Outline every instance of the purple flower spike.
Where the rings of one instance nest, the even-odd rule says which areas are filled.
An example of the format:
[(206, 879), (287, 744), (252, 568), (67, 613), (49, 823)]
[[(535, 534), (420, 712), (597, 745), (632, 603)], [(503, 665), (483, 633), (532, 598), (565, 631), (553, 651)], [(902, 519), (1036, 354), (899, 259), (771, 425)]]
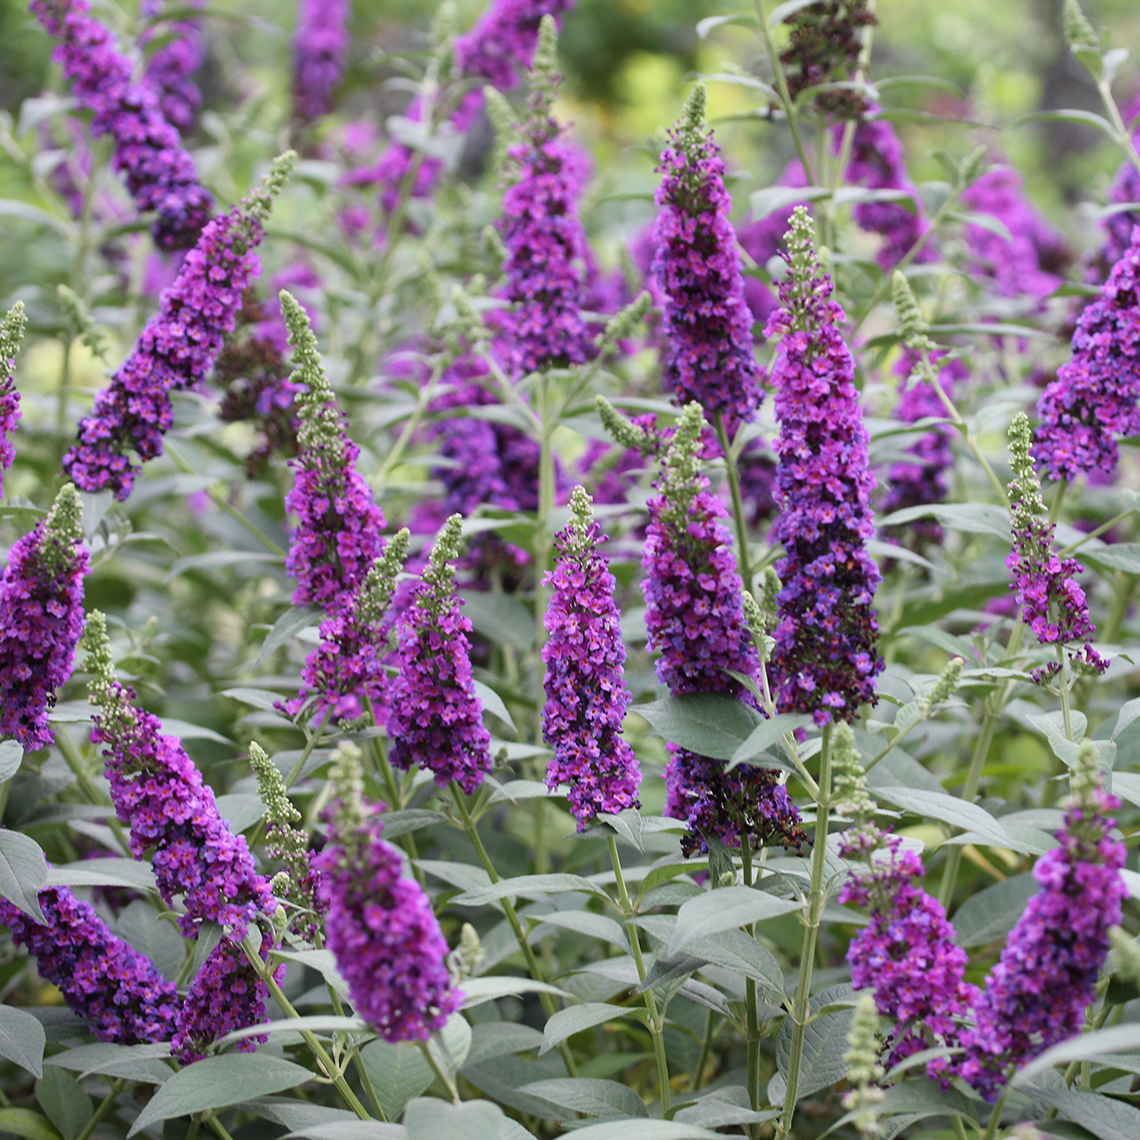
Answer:
[(299, 0), (297, 26), (293, 42), (293, 79), (292, 84), (294, 117), (302, 122), (310, 122), (328, 114), (334, 108), (334, 97), (342, 76), (349, 40), (347, 25), (350, 14), (349, 0)]
[(426, 1040), (461, 1005), (462, 993), (453, 989), (446, 963), (448, 948), (425, 891), (413, 879), (401, 877), (401, 853), (381, 838), (383, 807), (364, 799), (359, 769), (360, 751), (346, 742), (334, 756), (333, 781), (338, 797), (328, 843), (313, 862), (320, 875), (319, 896), (327, 909), (326, 940), (349, 987), (349, 994), (358, 1015), (374, 1025), (386, 1042)]
[(91, 701), (100, 707), (91, 736), (92, 743), (104, 745), (105, 771), (119, 822), (129, 827), (132, 856), (142, 860), (149, 850), (159, 891), (168, 904), (180, 894), (186, 912), (179, 918), (183, 936), (194, 937), (201, 921), (213, 921), (229, 929), (240, 941), (250, 922), (277, 909), (267, 879), (257, 873), (245, 836), (235, 835), (217, 811), (213, 792), (176, 737), (163, 734), (160, 718), (136, 706), (134, 690), (116, 681), (103, 614), (92, 611), (85, 635)]
[[(165, 22), (147, 34), (144, 43), (158, 34), (165, 34), (170, 38), (148, 58), (144, 79), (157, 91), (161, 111), (168, 121), (183, 135), (194, 129), (202, 101), (201, 92), (192, 78), (202, 66), (206, 55), (200, 20)], [(160, 15), (164, 6), (163, 0), (145, 0), (140, 6), (140, 14), (152, 19)], [(188, 7), (201, 7), (203, 0), (192, 0)]]
[(1132, 244), (1114, 265), (1098, 297), (1081, 312), (1072, 340), (1072, 357), (1059, 370), (1038, 401), (1039, 423), (1034, 451), (1049, 479), (1074, 479), (1078, 474), (1099, 471), (1112, 476), (1120, 454), (1114, 435), (1127, 436), (1140, 434), (1140, 316), (1140, 225), (1132, 231)]
[(514, 179), (504, 197), (501, 229), (507, 253), (503, 268), (507, 281), (502, 296), (513, 305), (496, 316), (496, 322), (507, 342), (511, 369), (516, 376), (551, 365), (560, 366), (582, 363), (594, 354), (593, 341), (581, 311), (590, 256), (576, 203), (580, 188), (578, 154), (560, 138), (562, 129), (550, 114), (559, 77), (554, 73), (556, 49), (554, 20), (547, 15), (543, 21), (532, 77), (529, 113), (522, 129), (522, 141), (508, 148), (508, 170)]
[(868, 434), (863, 424), (853, 358), (837, 327), (844, 317), (841, 307), (830, 299), (833, 283), (821, 272), (812, 247), (811, 226), (805, 208), (796, 207), (788, 240), (790, 273), (779, 289), (783, 308), (772, 315), (765, 335), (783, 334), (772, 372), (781, 435), (775, 446), (778, 457), (777, 479), (781, 511), (776, 530), (786, 554), (775, 566), (781, 582), (772, 670), (779, 711), (813, 712), (817, 724), (854, 719), (861, 703), (875, 701), (874, 678), (885, 665), (876, 650), (877, 624), (871, 604), (882, 574), (866, 547), (874, 532), (870, 499), (876, 483), (868, 462)]
[(175, 283), (161, 294), (158, 312), (149, 320), (130, 355), (96, 397), (92, 412), (79, 422), (78, 441), (63, 458), (64, 469), (82, 490), (96, 492), (110, 488), (121, 502), (129, 496), (141, 468), (132, 464), (126, 453), (133, 448), (142, 463), (163, 454), (163, 437), (173, 423), (171, 391), (197, 389), (222, 350), (224, 334), (232, 331), (242, 307), (242, 295), (261, 271), (255, 250), (262, 237), (262, 225), (296, 157), (290, 152), (276, 160), (260, 188), (229, 213), (215, 218), (202, 232), (194, 249), (187, 254)]
[(415, 764), (432, 771), (439, 786), (455, 780), (468, 795), (474, 793), (491, 769), (490, 735), (481, 720), (481, 703), (476, 695), (469, 656), (471, 622), (460, 613), (450, 561), (459, 556), (461, 516), (450, 516), (431, 552), (422, 583), (415, 588), (413, 605), (406, 611), (399, 633), (400, 674), (393, 687), (387, 726), (391, 742), (391, 764), (405, 771)]
[(90, 569), (89, 555), (82, 544), (81, 505), (74, 487), (66, 484), (60, 491), (48, 517), (12, 546), (0, 583), (0, 736), (12, 735), (25, 750), (35, 750), (49, 745), (55, 737), (49, 725), (49, 711), (55, 705), (57, 689), (70, 678), (76, 645), (83, 630), (84, 580)]
[[(227, 937), (223, 937), (209, 955), (191, 984), (185, 999), (178, 1011), (172, 1045), (174, 1054), (183, 1065), (202, 1059), (208, 1046), (228, 1033), (266, 1022), (268, 989), (251, 965), (240, 945)], [(265, 1034), (241, 1038), (236, 1045), (237, 1051), (252, 1052), (269, 1039)], [(261, 951), (262, 962), (268, 960), (269, 940), (263, 936)], [(287, 964), (283, 963), (275, 970), (275, 981), (281, 983)]]
[(15, 359), (27, 323), (22, 302), (17, 302), (0, 321), (0, 494), (3, 493), (2, 472), (11, 467), (15, 457), (15, 448), (9, 436), (14, 433), (21, 415), (20, 406), (20, 395), (14, 383)]
[(355, 469), (360, 450), (345, 432), (343, 418), (322, 367), (307, 313), (290, 294), (282, 290), (281, 301), (298, 370), (293, 379), (299, 385), (300, 453), (291, 463), (295, 473), (294, 484), (286, 499), (286, 507), (297, 519), (285, 568), (297, 582), (292, 603), (322, 607), (333, 617), (351, 606), (352, 598), (384, 547), (380, 532), (387, 523), (364, 477)]
[[(709, 481), (698, 469), (703, 421), (698, 403), (686, 406), (662, 466), (661, 493), (649, 501), (650, 519), (642, 562), (649, 650), (660, 652), (655, 674), (673, 696), (696, 692), (722, 692), (756, 706), (751, 691), (731, 674), (738, 673), (754, 679), (760, 676), (760, 663), (743, 610), (742, 589), (721, 500), (709, 491)], [(773, 842), (799, 847), (804, 838), (797, 811), (775, 772), (742, 764), (727, 772), (724, 763), (669, 744), (671, 759), (666, 769), (667, 800), (666, 815), (687, 821), (690, 830), (681, 843), (686, 856), (695, 852), (709, 834), (738, 849), (746, 839), (753, 846)]]
[(1040, 887), (1010, 935), (975, 1009), (975, 1028), (961, 1035), (965, 1053), (959, 1073), (988, 1100), (993, 1101), (1014, 1072), (1054, 1044), (1082, 1033), (1087, 1007), (1093, 1002), (1098, 974), (1109, 953), (1109, 928), (1120, 923), (1126, 889), (1120, 873), (1125, 861), (1125, 845), (1108, 837), (1115, 822), (1106, 814), (1120, 807), (1120, 801), (1103, 791), (1096, 756), (1091, 746), (1083, 746), (1073, 773), (1074, 797), (1067, 810), (1063, 827), (1054, 834), (1061, 845), (1040, 857), (1032, 873)]
[(114, 934), (89, 903), (76, 899), (68, 887), (53, 887), (40, 892), (38, 900), (45, 922), (38, 923), (5, 899), (0, 899), (0, 922), (8, 927), (16, 944), (25, 946), (35, 958), (39, 977), (58, 987), (70, 1011), (89, 1022), (94, 1036), (101, 1041), (127, 1045), (170, 1041), (179, 1001), (176, 985), (162, 977), (150, 960)]
[(620, 617), (613, 599), (615, 580), (597, 546), (604, 538), (593, 520), (590, 497), (578, 486), (571, 495), (572, 520), (555, 538), (560, 557), (555, 569), (543, 581), (554, 588), (544, 622), (549, 637), (541, 652), (546, 668), (543, 737), (556, 750), (545, 775), (547, 786), (552, 791), (564, 783), (571, 785), (567, 801), (581, 832), (599, 812), (614, 814), (640, 804), (636, 794), (642, 777), (631, 747), (621, 736), (622, 721), (631, 699), (622, 671), (626, 655), (620, 632)]
[(723, 416), (731, 429), (751, 419), (761, 401), (760, 372), (752, 354), (752, 315), (745, 300), (741, 258), (728, 214), (732, 203), (724, 185), (724, 165), (712, 135), (705, 125), (706, 89), (699, 82), (689, 97), (682, 118), (670, 133), (671, 146), (663, 152), (657, 171), (665, 176), (654, 197), (661, 209), (654, 232), (657, 251), (651, 271), (664, 293), (664, 379), (679, 404), (698, 402), (711, 420)]
[(115, 142), (114, 165), (126, 175), (128, 188), (140, 211), (158, 211), (152, 232), (157, 245), (166, 250), (192, 246), (210, 217), (215, 202), (209, 192), (198, 184), (195, 163), (183, 146), (178, 132), (160, 111), (158, 91), (149, 84), (134, 82), (132, 61), (119, 51), (112, 33), (89, 14), (89, 0), (32, 0), (29, 6), (49, 32), (60, 39), (55, 55), (81, 106), (95, 113), (91, 128), (95, 135), (110, 134)]

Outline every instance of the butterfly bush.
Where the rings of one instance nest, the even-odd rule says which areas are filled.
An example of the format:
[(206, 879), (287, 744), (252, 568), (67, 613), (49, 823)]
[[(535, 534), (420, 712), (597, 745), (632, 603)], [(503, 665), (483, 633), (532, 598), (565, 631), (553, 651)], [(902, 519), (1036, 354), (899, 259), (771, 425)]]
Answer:
[(92, 412), (79, 421), (78, 442), (63, 456), (64, 469), (80, 489), (94, 493), (109, 488), (121, 502), (129, 497), (141, 468), (132, 463), (127, 452), (132, 449), (143, 463), (163, 453), (163, 437), (173, 424), (172, 392), (198, 389), (221, 351), (224, 335), (234, 328), (243, 293), (258, 276), (261, 267), (255, 251), (263, 236), (263, 225), (296, 157), (290, 152), (275, 162), (259, 189), (250, 194), (237, 208), (210, 221), (185, 259), (174, 284), (162, 292), (157, 313), (151, 317), (127, 359), (115, 372), (109, 385), (98, 392)]
[(327, 911), (327, 942), (348, 985), (349, 995), (357, 1012), (389, 1042), (426, 1040), (432, 1031), (441, 1029), (462, 1001), (462, 993), (452, 987), (446, 961), (448, 949), (426, 893), (415, 880), (403, 877), (400, 853), (383, 839), (382, 807), (364, 798), (359, 767), (361, 753), (353, 744), (342, 745), (334, 760), (333, 782), (337, 797), (327, 843), (313, 864), (320, 875), (319, 896)]
[(49, 721), (58, 690), (70, 677), (76, 646), (83, 629), (84, 581), (90, 571), (90, 558), (82, 543), (81, 504), (73, 486), (65, 485), (60, 491), (48, 516), (12, 546), (0, 582), (0, 735), (13, 737), (26, 750), (43, 748), (55, 739)]
[(632, 699), (622, 675), (626, 652), (620, 636), (620, 619), (614, 599), (615, 580), (598, 548), (604, 537), (593, 520), (590, 497), (578, 486), (571, 496), (572, 521), (554, 539), (560, 557), (554, 571), (543, 579), (553, 591), (543, 622), (549, 636), (541, 654), (546, 667), (544, 685), (547, 699), (543, 711), (543, 737), (556, 751), (546, 771), (546, 786), (553, 791), (561, 784), (569, 784), (568, 805), (582, 831), (599, 812), (615, 814), (640, 804), (636, 793), (642, 777), (631, 747), (620, 735), (625, 712)]
[(0, 898), (0, 923), (7, 926), (16, 944), (26, 947), (35, 960), (39, 977), (57, 987), (71, 1012), (87, 1021), (96, 1039), (126, 1046), (171, 1040), (180, 1003), (177, 986), (163, 977), (149, 959), (114, 933), (90, 904), (75, 897), (68, 887), (52, 887), (39, 893), (38, 902), (44, 921), (36, 920), (5, 899)]
[(17, 302), (0, 321), (0, 494), (4, 493), (2, 472), (12, 467), (16, 452), (11, 437), (16, 430), (21, 415), (20, 406), (20, 396), (15, 383), (16, 356), (27, 323), (22, 302)]
[[(205, 44), (200, 20), (161, 21), (155, 33), (166, 36), (166, 41), (148, 57), (143, 79), (157, 92), (160, 110), (171, 125), (184, 135), (195, 127), (202, 102), (202, 95), (194, 77), (205, 61)], [(143, 0), (139, 13), (153, 19), (161, 17), (164, 5), (163, 0)], [(185, 6), (193, 8), (202, 6), (202, 0), (197, 0)], [(144, 42), (154, 37), (149, 33)]]
[[(661, 653), (656, 664), (656, 677), (674, 695), (697, 692), (721, 692), (754, 704), (754, 696), (732, 673), (757, 680), (761, 666), (743, 610), (742, 588), (721, 501), (708, 490), (708, 479), (700, 473), (697, 454), (703, 421), (698, 404), (688, 404), (665, 457), (660, 492), (649, 503), (650, 520), (642, 560), (649, 650)], [(666, 815), (686, 821), (690, 830), (681, 842), (686, 855), (698, 849), (705, 835), (714, 835), (731, 847), (778, 842), (798, 847), (804, 838), (797, 810), (774, 771), (742, 764), (726, 772), (725, 763), (671, 744), (665, 775), (667, 792)]]
[(141, 212), (156, 211), (158, 215), (152, 230), (156, 244), (163, 249), (179, 249), (194, 245), (213, 210), (213, 196), (199, 184), (195, 161), (183, 147), (178, 131), (162, 113), (158, 90), (149, 83), (134, 81), (132, 61), (119, 50), (113, 33), (91, 15), (88, 0), (33, 0), (29, 6), (50, 34), (61, 40), (55, 54), (81, 106), (94, 113), (92, 133), (111, 136), (115, 144), (114, 167), (125, 175), (129, 191)]
[(348, 0), (299, 0), (297, 25), (293, 40), (293, 67), (292, 88), (294, 117), (302, 122), (310, 122), (328, 114), (334, 107), (336, 90), (340, 83), (349, 44), (348, 20), (352, 9)]
[(860, 704), (875, 701), (874, 678), (884, 666), (876, 651), (877, 624), (871, 602), (882, 575), (865, 546), (873, 533), (870, 499), (876, 480), (868, 465), (867, 436), (855, 387), (853, 358), (837, 326), (845, 317), (839, 304), (829, 299), (833, 288), (829, 276), (821, 274), (812, 247), (806, 212), (800, 206), (793, 216), (786, 257), (791, 271), (779, 288), (783, 307), (770, 318), (766, 336), (783, 335), (771, 373), (781, 437), (776, 441), (779, 514), (777, 533), (786, 553), (775, 565), (782, 584), (771, 671), (780, 712), (811, 712), (817, 724), (854, 719)]

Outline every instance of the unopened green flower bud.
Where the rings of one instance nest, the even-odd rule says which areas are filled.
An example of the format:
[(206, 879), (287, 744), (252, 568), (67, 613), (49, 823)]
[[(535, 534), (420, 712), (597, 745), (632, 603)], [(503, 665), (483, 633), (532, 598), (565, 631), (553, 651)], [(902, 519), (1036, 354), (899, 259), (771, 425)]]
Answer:
[(1094, 28), (1083, 12), (1077, 0), (1064, 0), (1063, 11), (1063, 25), (1066, 42), (1070, 48), (1099, 48), (1099, 39)]
[(843, 1107), (854, 1114), (854, 1124), (867, 1136), (874, 1136), (880, 1133), (878, 1106), (885, 1093), (876, 1085), (886, 1073), (879, 1061), (880, 1043), (878, 1038), (879, 1016), (873, 995), (864, 993), (858, 998), (847, 1037), (848, 1049), (843, 1058), (848, 1067), (847, 1077), (853, 1088), (843, 1096)]
[(597, 395), (596, 400), (596, 407), (603, 425), (618, 445), (626, 449), (639, 451), (643, 455), (648, 454), (652, 449), (649, 435), (643, 429), (626, 418), (602, 395)]
[(1094, 743), (1087, 739), (1080, 744), (1075, 764), (1070, 772), (1070, 786), (1073, 797), (1079, 802), (1088, 802), (1094, 793), (1102, 787), (1103, 777), (1098, 752)]
[(853, 732), (847, 722), (838, 722), (833, 729), (831, 751), (833, 785), (836, 812), (845, 818), (863, 820), (870, 820), (878, 805), (868, 794), (863, 764), (857, 748)]
[(909, 282), (901, 271), (896, 270), (892, 276), (892, 297), (903, 342), (910, 348), (925, 348), (929, 344), (926, 335), (928, 327)]
[(933, 709), (947, 700), (956, 690), (960, 682), (964, 660), (959, 657), (952, 657), (927, 693), (919, 700), (922, 717), (928, 716)]
[(1109, 929), (1109, 936), (1112, 947), (1112, 961), (1114, 968), (1114, 973), (1134, 986), (1140, 987), (1140, 943), (1119, 926), (1114, 926)]

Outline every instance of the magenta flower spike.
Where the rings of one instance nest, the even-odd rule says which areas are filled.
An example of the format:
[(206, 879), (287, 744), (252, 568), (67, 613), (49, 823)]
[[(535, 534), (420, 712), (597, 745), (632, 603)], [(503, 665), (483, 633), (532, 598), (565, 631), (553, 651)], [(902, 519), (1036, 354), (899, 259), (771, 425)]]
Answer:
[(1126, 889), (1120, 872), (1125, 862), (1125, 846), (1108, 835), (1115, 823), (1107, 814), (1120, 807), (1120, 801), (1103, 790), (1095, 751), (1088, 745), (1083, 747), (1072, 775), (1074, 796), (1068, 807), (1063, 827), (1054, 834), (1060, 845), (1040, 857), (1032, 873), (1040, 888), (1015, 926), (975, 1006), (975, 1027), (961, 1034), (965, 1053), (959, 1073), (988, 1100), (994, 1100), (1013, 1073), (1054, 1044), (1081, 1033), (1085, 1026), (1085, 1011), (1094, 999), (1097, 979), (1110, 949), (1109, 928), (1120, 923)]
[(335, 94), (342, 77), (349, 43), (348, 22), (351, 11), (349, 0), (299, 0), (297, 25), (293, 40), (293, 74), (292, 85), (294, 118), (302, 122), (310, 122), (330, 113), (335, 105)]
[(15, 456), (15, 448), (10, 438), (15, 431), (21, 415), (20, 406), (20, 395), (15, 385), (15, 360), (27, 323), (22, 302), (17, 302), (0, 321), (0, 494), (3, 493), (2, 473), (12, 466)]
[(178, 131), (161, 112), (157, 87), (133, 79), (133, 62), (119, 50), (114, 35), (90, 14), (89, 0), (31, 0), (30, 7), (50, 34), (61, 40), (55, 54), (81, 106), (93, 112), (92, 132), (96, 135), (110, 134), (115, 144), (114, 165), (125, 176), (129, 190), (140, 212), (156, 211), (158, 215), (152, 230), (156, 245), (164, 249), (179, 249), (194, 245), (213, 210), (213, 196), (199, 184), (195, 161), (182, 146)]
[(620, 617), (614, 599), (615, 580), (598, 548), (604, 538), (592, 515), (590, 497), (578, 486), (570, 496), (571, 522), (554, 538), (560, 557), (553, 572), (545, 576), (544, 584), (553, 588), (544, 623), (548, 636), (541, 655), (546, 666), (543, 738), (556, 752), (547, 769), (546, 783), (550, 791), (569, 783), (568, 804), (581, 832), (600, 812), (614, 814), (639, 804), (637, 792), (642, 776), (631, 747), (621, 736), (622, 723), (631, 698), (622, 673), (626, 654), (620, 631)]
[(262, 238), (262, 225), (295, 160), (293, 151), (277, 158), (260, 186), (235, 209), (210, 221), (185, 259), (175, 283), (161, 294), (158, 311), (148, 322), (128, 358), (116, 371), (109, 385), (98, 392), (92, 412), (79, 422), (78, 441), (62, 459), (65, 471), (83, 491), (96, 492), (110, 488), (121, 502), (130, 494), (141, 468), (133, 464), (126, 453), (132, 449), (143, 463), (162, 454), (163, 437), (173, 424), (171, 391), (197, 389), (222, 351), (224, 335), (233, 330), (242, 305), (242, 294), (258, 276), (261, 266), (255, 250)]
[[(642, 560), (649, 650), (661, 653), (655, 666), (658, 679), (674, 695), (698, 692), (721, 692), (755, 705), (755, 697), (732, 673), (758, 679), (760, 663), (743, 610), (742, 587), (721, 500), (713, 495), (698, 465), (703, 421), (698, 403), (686, 406), (665, 458), (657, 496), (649, 501), (650, 520)], [(687, 821), (690, 830), (682, 840), (682, 851), (691, 855), (712, 834), (731, 847), (777, 842), (799, 848), (804, 838), (797, 810), (775, 772), (742, 764), (726, 772), (724, 762), (669, 744), (671, 758), (666, 769), (667, 802), (665, 815)]]
[(1034, 452), (1050, 480), (1073, 479), (1082, 473), (1100, 472), (1112, 476), (1120, 454), (1115, 437), (1140, 434), (1140, 282), (1140, 225), (1132, 231), (1132, 242), (1113, 267), (1097, 298), (1080, 313), (1072, 340), (1072, 353), (1037, 402), (1038, 424)]
[(449, 1015), (460, 1007), (463, 995), (452, 987), (446, 963), (448, 948), (426, 893), (414, 879), (403, 877), (400, 851), (382, 839), (382, 805), (372, 804), (362, 794), (359, 748), (345, 742), (334, 756), (333, 783), (337, 795), (327, 844), (312, 863), (320, 875), (319, 899), (327, 909), (326, 940), (349, 987), (349, 995), (358, 1015), (373, 1025), (387, 1042), (422, 1041), (444, 1026)]
[(876, 652), (877, 624), (872, 602), (882, 574), (866, 547), (874, 532), (870, 499), (876, 483), (870, 466), (852, 355), (838, 330), (844, 312), (831, 298), (832, 280), (821, 272), (812, 246), (811, 225), (804, 207), (796, 207), (788, 242), (789, 276), (779, 287), (783, 307), (770, 318), (766, 336), (783, 335), (771, 373), (781, 434), (776, 444), (779, 515), (777, 534), (786, 554), (775, 566), (781, 582), (772, 671), (779, 711), (811, 712), (818, 724), (855, 718), (860, 704), (875, 701), (874, 678), (885, 665)]
[(35, 959), (39, 977), (57, 987), (69, 1009), (88, 1022), (97, 1040), (127, 1045), (171, 1040), (179, 999), (176, 985), (162, 977), (151, 961), (113, 933), (89, 903), (75, 898), (69, 888), (60, 886), (42, 890), (37, 898), (45, 922), (38, 922), (4, 899), (0, 899), (0, 922), (8, 927), (16, 944), (25, 946)]
[(456, 514), (449, 518), (430, 552), (428, 563), (399, 628), (399, 675), (393, 686), (387, 726), (391, 741), (390, 762), (403, 771), (415, 764), (434, 772), (437, 785), (456, 781), (467, 794), (472, 794), (491, 770), (490, 735), (481, 720), (482, 707), (475, 690), (469, 654), (471, 621), (462, 615), (454, 586), (454, 571), (449, 563), (459, 555), (462, 518)]
[(663, 152), (657, 171), (665, 176), (654, 197), (660, 209), (654, 232), (657, 249), (651, 272), (664, 294), (663, 359), (665, 382), (679, 404), (699, 403), (711, 421), (723, 416), (730, 430), (751, 419), (761, 401), (760, 372), (752, 352), (752, 315), (745, 300), (741, 257), (729, 217), (732, 202), (724, 185), (725, 166), (705, 120), (707, 93), (699, 82), (690, 95), (681, 118), (670, 133), (670, 146)]
[[(165, 42), (149, 56), (143, 78), (157, 92), (160, 109), (168, 121), (184, 136), (195, 127), (202, 102), (202, 94), (193, 77), (203, 65), (206, 53), (200, 20), (182, 20), (171, 22), (164, 21), (144, 39), (144, 44), (156, 34), (168, 36)], [(165, 0), (145, 0), (140, 6), (140, 14), (153, 19), (162, 13)], [(201, 7), (204, 0), (192, 0), (188, 7)]]
[(47, 518), (14, 544), (0, 580), (0, 736), (13, 736), (26, 751), (43, 748), (55, 739), (49, 724), (50, 709), (55, 705), (57, 691), (71, 675), (76, 646), (83, 629), (84, 580), (90, 569), (89, 555), (82, 543), (81, 504), (73, 486), (65, 485), (60, 491)]

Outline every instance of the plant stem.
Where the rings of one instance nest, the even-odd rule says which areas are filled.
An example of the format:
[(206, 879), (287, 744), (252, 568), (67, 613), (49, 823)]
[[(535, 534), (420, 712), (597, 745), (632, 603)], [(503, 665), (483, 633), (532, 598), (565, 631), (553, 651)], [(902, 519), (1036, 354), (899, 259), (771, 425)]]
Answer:
[(737, 535), (739, 569), (744, 588), (751, 591), (753, 586), (748, 535), (738, 471), (722, 414), (718, 412), (714, 416), (714, 424), (725, 461)]
[[(313, 1033), (308, 1030), (300, 1030), (303, 1038), (326, 1075), (330, 1078), (346, 1102), (361, 1120), (369, 1122), (372, 1118), (351, 1088), (343, 1074)], [(298, 1014), (273, 976), (273, 971), (261, 958), (259, 951), (255, 949), (247, 935), (241, 945), (248, 960), (286, 1016), (291, 1019), (299, 1018)]]
[(783, 1114), (776, 1130), (778, 1140), (790, 1137), (796, 1104), (806, 1029), (810, 1014), (810, 990), (819, 931), (826, 898), (826, 857), (831, 787), (831, 746), (832, 724), (826, 724), (823, 730), (817, 797), (817, 814), (813, 846), (810, 895), (801, 952), (798, 983), (792, 1010), (793, 1031), (787, 1072)]
[(111, 1081), (109, 1090), (106, 1096), (96, 1109), (93, 1114), (75, 1140), (88, 1140), (94, 1130), (101, 1122), (113, 1107), (117, 1097), (126, 1083), (125, 1078), (118, 1078)]
[[(754, 1111), (759, 1107), (759, 1023), (756, 981), (752, 978), (746, 978), (746, 1083), (750, 1104)], [(744, 834), (741, 845), (743, 886), (751, 887), (753, 881), (752, 866), (752, 854), (748, 836)]]
[(1005, 1106), (1011, 1087), (1008, 1082), (1002, 1090), (991, 1114), (984, 1136), (984, 1140), (995, 1140)]
[(1078, 550), (1086, 543), (1098, 537), (1130, 516), (1136, 508), (1129, 507), (1088, 533), (1083, 534), (1079, 540), (1063, 548), (1057, 552), (1059, 557), (1064, 557), (1072, 554)]
[(696, 1067), (693, 1072), (691, 1084), (691, 1091), (696, 1092), (701, 1088), (703, 1081), (703, 1075), (708, 1065), (712, 1047), (712, 1041), (715, 1030), (715, 1014), (711, 1009), (707, 1011), (705, 1032), (703, 1036), (701, 1050)]
[(232, 1136), (227, 1131), (213, 1111), (206, 1111), (203, 1115), (218, 1135), (221, 1140), (233, 1140)]
[[(640, 932), (634, 920), (634, 910), (623, 875), (615, 837), (612, 832), (607, 837), (611, 862), (614, 869), (623, 921), (640, 982), (644, 984), (647, 973), (640, 943)], [(642, 993), (650, 1020), (649, 1027), (653, 1040), (660, 1090), (662, 1119), (670, 1119), (670, 1088), (668, 1066), (663, 1037), (663, 1019), (657, 1006), (656, 999), (651, 988), (644, 988)]]
[(440, 1067), (430, 1049), (427, 1041), (419, 1041), (419, 1045), (422, 1053), (433, 1071), (445, 1085), (450, 1093), (454, 1104), (460, 1104), (461, 1100), (455, 1082), (447, 1072)]
[(770, 32), (764, 0), (754, 0), (761, 32), (767, 51), (795, 147), (801, 162), (809, 185), (814, 185), (816, 177), (800, 133), (796, 109), (790, 95), (786, 77)]
[[(448, 785), (460, 819), (481, 863), (493, 884), (501, 880), (485, 848), (459, 788), (452, 782)], [(533, 979), (540, 982), (547, 981), (523, 930), (519, 917), (509, 896), (500, 900), (505, 914)], [(559, 1049), (571, 1077), (577, 1078), (577, 1067), (566, 1041), (560, 1044)], [(539, 997), (548, 1018), (558, 1011), (552, 995), (540, 991)]]

